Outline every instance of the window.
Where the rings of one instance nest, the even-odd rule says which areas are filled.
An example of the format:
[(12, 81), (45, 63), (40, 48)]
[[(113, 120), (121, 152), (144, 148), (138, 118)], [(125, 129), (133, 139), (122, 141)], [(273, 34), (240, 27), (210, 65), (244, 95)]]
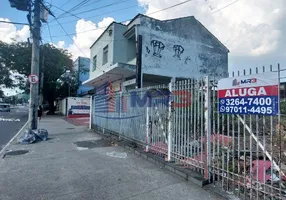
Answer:
[(107, 63), (108, 61), (108, 44), (105, 48), (104, 46), (103, 53), (103, 65)]
[(93, 59), (92, 63), (93, 61), (92, 66), (92, 71), (95, 71), (97, 66), (97, 58), (96, 54), (93, 58)]

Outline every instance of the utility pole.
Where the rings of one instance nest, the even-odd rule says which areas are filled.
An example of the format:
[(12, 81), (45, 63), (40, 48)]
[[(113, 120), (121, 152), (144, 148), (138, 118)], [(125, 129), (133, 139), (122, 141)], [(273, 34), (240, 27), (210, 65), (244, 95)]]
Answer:
[[(34, 0), (34, 7), (33, 14), (34, 12), (33, 24), (31, 21), (31, 16), (32, 0), (9, 0), (10, 4), (11, 7), (21, 11), (28, 11), (29, 13), (27, 16), (30, 25), (30, 29), (33, 39), (32, 49), (31, 70), (31, 75), (33, 75), (33, 79), (33, 83), (30, 83), (30, 94), (29, 111), (29, 115), (30, 129), (35, 130), (33, 129), (37, 129), (37, 112), (39, 101), (39, 94), (38, 96), (39, 85), (38, 81), (34, 81), (35, 78), (39, 79), (39, 61), (40, 41), (41, 37), (40, 36), (41, 18), (40, 13), (41, 15), (41, 10), (42, 0)], [(34, 76), (36, 75), (37, 77)]]
[[(34, 19), (32, 29), (32, 36), (33, 40), (32, 49), (31, 72), (31, 74), (36, 74), (39, 78), (39, 61), (40, 41), (40, 31), (41, 23), (40, 18), (41, 0), (35, 0), (34, 3), (34, 11), (33, 9), (34, 15)], [(37, 113), (39, 101), (39, 94), (38, 96), (39, 88), (39, 84), (38, 82), (34, 84), (30, 84), (30, 97), (29, 110), (29, 114), (30, 128), (33, 130), (37, 129), (37, 123), (38, 113)]]

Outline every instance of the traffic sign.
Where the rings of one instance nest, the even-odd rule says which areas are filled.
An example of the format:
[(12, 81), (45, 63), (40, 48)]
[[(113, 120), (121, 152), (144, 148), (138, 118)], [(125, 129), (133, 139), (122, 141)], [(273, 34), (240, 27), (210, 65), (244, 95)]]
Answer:
[(36, 74), (32, 74), (28, 76), (28, 79), (29, 83), (34, 84), (38, 83), (39, 79), (37, 75)]
[(245, 114), (268, 115), (277, 115), (279, 111), (279, 81), (277, 72), (267, 72), (269, 73), (251, 75), (247, 76), (237, 77), (228, 78), (220, 80), (218, 84), (219, 110), (220, 113), (229, 114)]

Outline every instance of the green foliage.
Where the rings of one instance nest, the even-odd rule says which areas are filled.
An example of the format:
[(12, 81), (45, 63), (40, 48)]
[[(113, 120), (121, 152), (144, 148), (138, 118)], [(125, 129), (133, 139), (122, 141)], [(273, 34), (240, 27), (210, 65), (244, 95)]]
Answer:
[[(0, 85), (5, 85), (5, 87), (14, 87), (18, 86), (20, 89), (24, 89), (27, 94), (29, 91), (29, 84), (21, 77), (17, 77), (18, 81), (17, 86), (13, 82), (10, 75), (15, 72), (25, 75), (26, 77), (30, 74), (31, 70), (31, 61), (32, 49), (30, 44), (26, 42), (21, 42), (9, 44), (4, 43), (0, 41)], [(67, 69), (72, 70), (72, 64), (71, 55), (67, 51), (63, 49), (59, 49), (52, 45), (48, 44), (45, 44), (40, 47), (40, 54), (39, 65), (40, 75), (43, 71), (44, 74), (43, 91), (44, 100), (48, 102), (52, 106), (54, 101), (59, 95), (57, 88), (57, 80)]]
[(280, 113), (282, 114), (286, 114), (286, 101), (284, 100), (282, 101), (280, 101)]

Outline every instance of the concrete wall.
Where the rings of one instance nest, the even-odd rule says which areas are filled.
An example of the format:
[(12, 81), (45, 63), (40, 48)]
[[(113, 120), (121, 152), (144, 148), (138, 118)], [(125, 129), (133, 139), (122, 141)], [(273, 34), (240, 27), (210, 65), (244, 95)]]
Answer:
[(66, 98), (65, 98), (61, 100), (60, 99), (59, 106), (59, 111), (62, 115), (66, 115), (67, 114), (66, 109)]
[(226, 50), (194, 17), (190, 17), (181, 19), (165, 21), (160, 21), (141, 16), (140, 25), (138, 28), (138, 33), (142, 35), (143, 42), (142, 57), (142, 69), (143, 73), (173, 77), (185, 78), (192, 77), (199, 77), (204, 76), (207, 74), (219, 77), (228, 75), (228, 55)]
[(128, 59), (128, 41), (124, 35), (123, 35), (127, 29), (128, 28), (124, 25), (118, 24), (114, 24), (114, 32), (113, 30), (114, 38), (114, 43), (113, 56), (114, 54), (113, 62), (116, 63), (127, 63)]
[[(103, 33), (103, 34), (90, 49), (90, 61), (91, 59), (90, 68), (90, 78), (98, 76), (98, 73), (101, 73), (104, 69), (104, 68), (108, 66), (113, 65), (114, 61), (113, 59), (114, 39), (114, 35), (113, 33), (110, 37), (109, 32), (107, 29), (107, 31)], [(108, 44), (108, 62), (104, 65), (102, 65), (103, 61), (103, 50)], [(95, 71), (92, 71), (93, 65), (92, 60), (93, 62), (93, 58), (96, 54), (97, 56), (97, 67)], [(114, 30), (114, 23), (108, 28)]]
[(127, 53), (127, 61), (128, 61), (127, 63), (129, 64), (136, 65), (136, 42), (134, 37), (134, 40), (130, 39), (129, 41), (128, 39), (127, 51), (126, 49)]

